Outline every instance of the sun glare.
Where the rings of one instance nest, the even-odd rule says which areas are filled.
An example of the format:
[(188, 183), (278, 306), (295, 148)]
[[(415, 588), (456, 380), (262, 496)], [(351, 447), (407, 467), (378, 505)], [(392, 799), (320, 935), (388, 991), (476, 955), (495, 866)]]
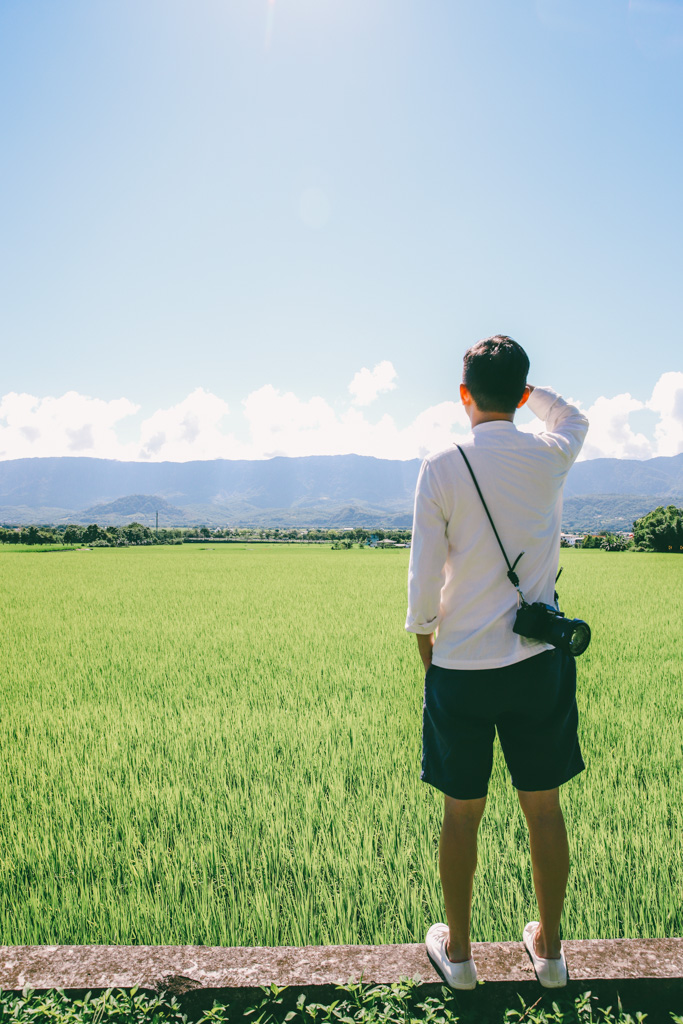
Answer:
[(265, 41), (265, 47), (266, 51), (270, 51), (273, 36), (275, 15), (275, 4), (276, 0), (267, 0), (266, 26)]

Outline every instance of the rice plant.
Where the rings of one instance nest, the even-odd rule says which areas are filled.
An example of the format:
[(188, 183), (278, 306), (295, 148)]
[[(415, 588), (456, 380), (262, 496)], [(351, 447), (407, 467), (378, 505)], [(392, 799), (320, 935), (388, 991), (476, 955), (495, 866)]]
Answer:
[[(443, 798), (419, 780), (423, 675), (414, 639), (404, 632), (408, 551), (210, 544), (44, 553), (0, 551), (3, 616), (0, 753), (0, 941), (5, 944), (139, 944), (286, 945), (423, 941), (428, 925), (445, 918), (436, 862)], [(683, 714), (680, 642), (683, 601), (683, 559), (671, 556), (562, 551), (563, 610), (591, 622), (594, 642), (577, 663), (581, 745), (588, 769), (561, 790), (573, 859), (563, 925), (564, 938), (670, 936), (683, 934)], [(473, 940), (518, 940), (535, 907), (525, 824), (498, 747), (483, 825), (473, 907)]]

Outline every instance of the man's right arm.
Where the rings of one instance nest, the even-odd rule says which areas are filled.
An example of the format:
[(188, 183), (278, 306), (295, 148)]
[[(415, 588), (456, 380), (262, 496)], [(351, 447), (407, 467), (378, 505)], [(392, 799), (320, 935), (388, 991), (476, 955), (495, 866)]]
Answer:
[(447, 525), (440, 493), (430, 463), (426, 459), (422, 464), (416, 488), (408, 583), (408, 609), (405, 628), (408, 632), (425, 635), (432, 634), (438, 624), (441, 592), (445, 577), (445, 565), (448, 553)]
[(580, 451), (585, 439), (589, 424), (588, 419), (577, 407), (569, 403), (552, 388), (535, 386), (530, 388), (531, 392), (527, 405), (540, 419), (544, 420), (547, 429), (541, 433), (546, 441), (554, 446), (564, 455), (567, 462), (567, 469), (574, 462)]

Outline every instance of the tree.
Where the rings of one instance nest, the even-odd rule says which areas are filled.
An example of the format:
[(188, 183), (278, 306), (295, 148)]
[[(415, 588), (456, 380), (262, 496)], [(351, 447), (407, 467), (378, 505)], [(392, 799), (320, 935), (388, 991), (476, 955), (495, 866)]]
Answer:
[(127, 541), (132, 544), (150, 543), (154, 534), (151, 529), (137, 522), (133, 522), (121, 529), (121, 532)]
[(625, 551), (629, 546), (630, 542), (623, 535), (613, 534), (606, 534), (602, 539), (600, 546), (600, 550), (611, 551)]
[(584, 536), (582, 544), (582, 549), (597, 549), (601, 548), (603, 540), (608, 536), (604, 531), (597, 535), (588, 535)]
[(81, 539), (84, 544), (89, 544), (101, 538), (100, 530), (97, 524), (89, 524), (86, 528)]
[(63, 535), (64, 544), (72, 544), (81, 542), (84, 532), (84, 530), (82, 526), (74, 524), (70, 524), (66, 528)]
[(659, 552), (683, 553), (683, 509), (670, 505), (666, 507), (660, 506), (634, 522), (634, 540), (636, 547), (642, 550), (647, 550)]

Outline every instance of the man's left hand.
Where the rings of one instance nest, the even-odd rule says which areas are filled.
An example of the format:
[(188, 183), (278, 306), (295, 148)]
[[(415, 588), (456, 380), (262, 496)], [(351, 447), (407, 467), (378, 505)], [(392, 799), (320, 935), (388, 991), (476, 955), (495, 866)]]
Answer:
[(434, 633), (429, 634), (416, 634), (420, 656), (424, 664), (425, 672), (429, 669), (432, 661), (432, 652), (434, 640)]

